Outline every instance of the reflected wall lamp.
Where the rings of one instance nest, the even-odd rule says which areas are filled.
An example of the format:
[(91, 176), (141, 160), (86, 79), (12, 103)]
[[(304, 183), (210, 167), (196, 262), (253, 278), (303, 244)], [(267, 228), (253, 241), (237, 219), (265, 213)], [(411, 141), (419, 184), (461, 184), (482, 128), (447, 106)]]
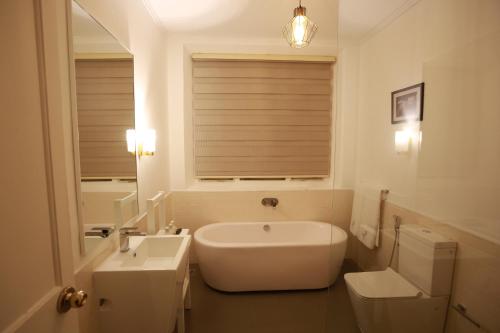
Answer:
[(155, 154), (156, 148), (156, 131), (153, 129), (142, 129), (144, 130), (127, 129), (126, 133), (127, 147), (128, 152), (139, 157), (144, 156), (151, 156)]
[(284, 26), (282, 31), (284, 37), (292, 48), (301, 48), (305, 47), (309, 45), (317, 30), (318, 26), (311, 20), (306, 16), (306, 8), (301, 6), (301, 0), (299, 2), (299, 6), (294, 9), (293, 14), (293, 18)]

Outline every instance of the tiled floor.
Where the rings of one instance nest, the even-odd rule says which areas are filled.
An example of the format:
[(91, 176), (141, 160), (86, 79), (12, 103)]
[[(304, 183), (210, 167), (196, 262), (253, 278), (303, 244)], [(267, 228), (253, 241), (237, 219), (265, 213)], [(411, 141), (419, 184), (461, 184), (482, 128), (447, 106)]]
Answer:
[(343, 273), (357, 270), (356, 266), (347, 260), (337, 281), (329, 290), (268, 292), (228, 293), (223, 293), (212, 289), (205, 284), (196, 265), (192, 266), (191, 280), (192, 296), (192, 309), (186, 312), (186, 333), (335, 333), (359, 333), (351, 306), (343, 277)]

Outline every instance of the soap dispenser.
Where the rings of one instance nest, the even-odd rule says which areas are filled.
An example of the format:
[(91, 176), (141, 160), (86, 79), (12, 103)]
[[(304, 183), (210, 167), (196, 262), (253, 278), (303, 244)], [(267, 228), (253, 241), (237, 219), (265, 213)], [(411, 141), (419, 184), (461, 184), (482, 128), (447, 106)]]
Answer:
[(165, 227), (165, 233), (171, 235), (175, 235), (176, 233), (177, 227), (175, 225), (175, 221), (173, 220), (171, 220), (168, 225), (168, 226)]

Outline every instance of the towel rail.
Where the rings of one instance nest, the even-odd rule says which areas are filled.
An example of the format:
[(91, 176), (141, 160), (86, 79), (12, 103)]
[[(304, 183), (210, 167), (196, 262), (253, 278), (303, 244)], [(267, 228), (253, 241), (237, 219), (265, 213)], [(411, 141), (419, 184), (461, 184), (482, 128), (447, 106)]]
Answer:
[(389, 193), (389, 190), (387, 189), (382, 189), (380, 192), (380, 200), (379, 219), (379, 229), (380, 231), (383, 221), (383, 215), (385, 206), (385, 202)]
[(479, 329), (485, 332), (490, 332), (483, 327), (482, 327), (480, 323), (471, 317), (467, 312), (467, 308), (462, 304), (458, 303), (458, 304), (451, 305), (451, 308), (458, 312), (458, 313), (475, 326)]
[(123, 208), (129, 205), (131, 205), (137, 202), (137, 192), (135, 191), (122, 198), (116, 199), (115, 199), (113, 204), (114, 214), (115, 223), (117, 227), (121, 226), (129, 222), (130, 220), (126, 222), (125, 217), (123, 213)]
[(158, 222), (158, 226), (159, 230), (164, 229), (166, 224), (165, 201), (167, 195), (164, 191), (160, 191), (152, 198), (147, 200), (147, 234), (156, 234), (156, 227), (155, 210), (157, 206), (159, 210)]
[(379, 221), (377, 230), (376, 243), (378, 247), (378, 243), (379, 235), (381, 231), (383, 223), (383, 220), (385, 205), (389, 191), (388, 189), (383, 189), (381, 190), (380, 191), (380, 199), (379, 214), (379, 218), (378, 216)]

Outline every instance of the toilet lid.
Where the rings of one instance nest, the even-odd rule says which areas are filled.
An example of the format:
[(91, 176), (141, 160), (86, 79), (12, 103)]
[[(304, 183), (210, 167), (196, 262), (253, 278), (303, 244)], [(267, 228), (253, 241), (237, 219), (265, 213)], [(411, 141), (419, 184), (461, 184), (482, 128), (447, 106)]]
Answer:
[(367, 298), (410, 298), (419, 297), (423, 295), (422, 291), (415, 287), (395, 271), (388, 267), (386, 270), (373, 272), (347, 273), (344, 277), (346, 282), (352, 290), (361, 296)]

